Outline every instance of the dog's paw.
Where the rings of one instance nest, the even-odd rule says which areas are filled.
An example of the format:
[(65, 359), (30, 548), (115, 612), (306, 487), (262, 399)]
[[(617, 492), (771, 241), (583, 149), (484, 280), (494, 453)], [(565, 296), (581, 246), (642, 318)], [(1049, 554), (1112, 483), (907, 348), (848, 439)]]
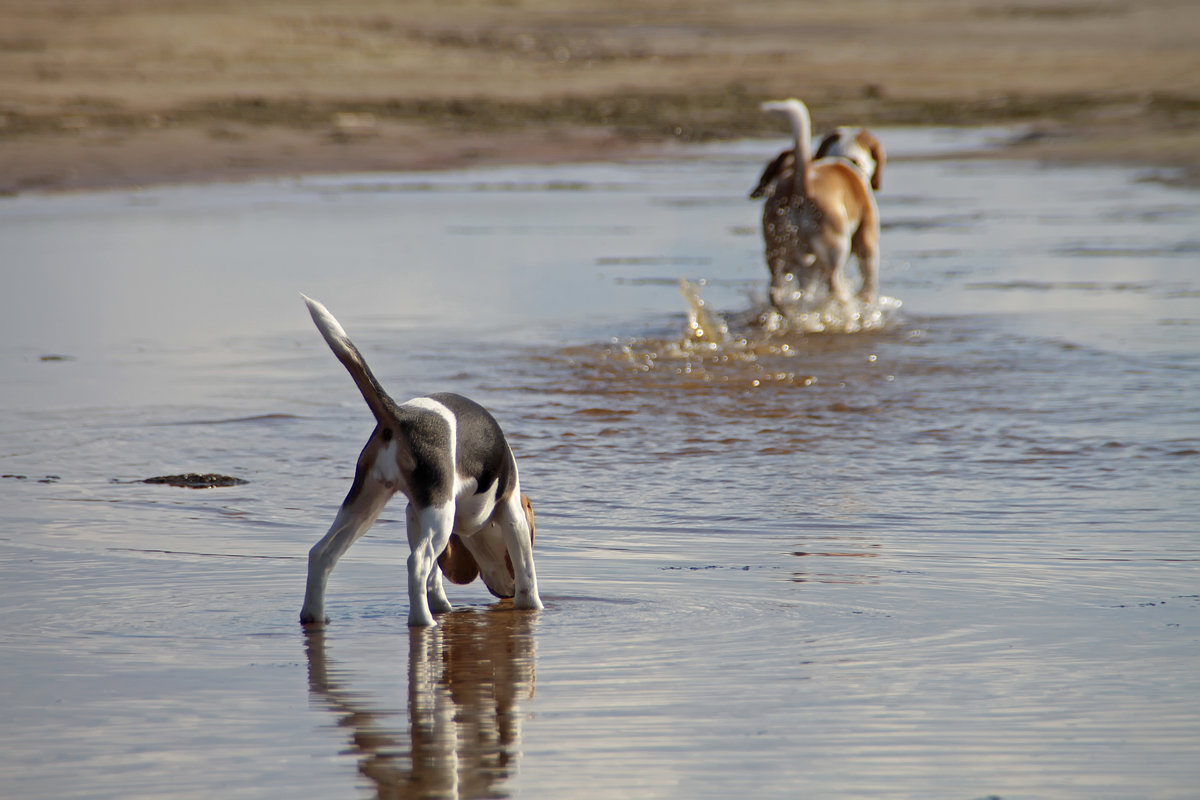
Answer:
[(538, 595), (529, 593), (518, 592), (514, 599), (514, 607), (518, 609), (527, 610), (542, 610), (544, 607)]
[(330, 619), (322, 612), (313, 612), (306, 609), (300, 613), (300, 621), (303, 626), (315, 626), (327, 624)]
[(408, 614), (408, 625), (411, 627), (432, 627), (438, 624), (428, 609), (414, 610)]
[(452, 604), (444, 597), (440, 598), (430, 597), (429, 602), (430, 610), (434, 615), (448, 613), (453, 610)]

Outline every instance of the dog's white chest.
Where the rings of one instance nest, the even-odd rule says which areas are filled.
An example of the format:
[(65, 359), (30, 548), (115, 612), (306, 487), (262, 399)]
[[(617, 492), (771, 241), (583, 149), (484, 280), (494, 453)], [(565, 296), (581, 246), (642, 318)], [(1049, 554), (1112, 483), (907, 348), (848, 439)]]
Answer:
[(477, 486), (475, 480), (471, 479), (460, 483), (456, 495), (454, 532), (463, 535), (470, 535), (481, 529), (491, 518), (495, 509), (498, 482), (495, 482), (483, 492), (476, 493)]

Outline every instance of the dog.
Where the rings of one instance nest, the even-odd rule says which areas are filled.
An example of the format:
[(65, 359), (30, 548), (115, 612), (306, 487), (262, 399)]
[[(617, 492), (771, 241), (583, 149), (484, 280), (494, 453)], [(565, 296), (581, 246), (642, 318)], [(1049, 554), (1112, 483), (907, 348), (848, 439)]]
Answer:
[[(882, 176), (886, 161), (886, 152), (882, 144), (874, 134), (865, 128), (839, 127), (824, 136), (813, 157), (815, 161), (827, 158), (843, 158), (854, 164), (870, 181), (872, 189), (877, 192), (881, 190)], [(795, 149), (786, 149), (766, 166), (756, 186), (750, 193), (750, 199), (761, 199), (780, 174), (794, 168)]]
[(407, 497), (409, 626), (436, 626), (434, 615), (452, 610), (442, 584), (442, 574), (453, 583), (466, 584), (481, 576), (488, 589), (499, 598), (513, 597), (515, 608), (542, 610), (532, 550), (535, 535), (532, 505), (521, 492), (516, 461), (497, 421), (482, 406), (458, 394), (440, 393), (396, 404), (383, 389), (342, 327), (321, 303), (303, 296), (312, 318), (330, 348), (352, 376), (377, 423), (358, 459), (353, 483), (326, 535), (309, 552), (307, 582), (300, 622), (307, 625), (327, 623), (324, 599), (328, 578), (338, 559), (370, 528), (394, 493)]
[(785, 316), (784, 283), (788, 274), (795, 276), (806, 294), (812, 293), (818, 280), (823, 280), (832, 295), (847, 308), (851, 299), (843, 269), (852, 252), (856, 256), (863, 282), (857, 296), (866, 304), (875, 301), (877, 293), (879, 250), (879, 213), (866, 175), (844, 158), (812, 159), (811, 124), (808, 108), (798, 99), (763, 103), (762, 110), (787, 118), (796, 144), (789, 169), (786, 151), (778, 160), (780, 170), (768, 187), (762, 222), (766, 261), (770, 274), (769, 296), (773, 307)]

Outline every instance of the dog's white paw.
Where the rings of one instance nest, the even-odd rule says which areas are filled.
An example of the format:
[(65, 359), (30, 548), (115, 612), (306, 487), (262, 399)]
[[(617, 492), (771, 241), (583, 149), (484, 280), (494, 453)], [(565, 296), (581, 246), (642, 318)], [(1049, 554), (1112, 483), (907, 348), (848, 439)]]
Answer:
[(518, 592), (514, 598), (514, 607), (518, 609), (527, 610), (542, 610), (544, 607), (540, 599), (536, 594), (528, 593)]
[(430, 612), (435, 615), (452, 612), (453, 608), (452, 604), (444, 596), (440, 598), (430, 596), (429, 601)]
[(306, 608), (301, 611), (300, 618), (301, 625), (321, 625), (329, 623), (329, 619), (322, 610), (313, 611)]
[(438, 625), (433, 616), (427, 608), (424, 609), (415, 609), (411, 610), (408, 616), (408, 625), (412, 627), (432, 627)]

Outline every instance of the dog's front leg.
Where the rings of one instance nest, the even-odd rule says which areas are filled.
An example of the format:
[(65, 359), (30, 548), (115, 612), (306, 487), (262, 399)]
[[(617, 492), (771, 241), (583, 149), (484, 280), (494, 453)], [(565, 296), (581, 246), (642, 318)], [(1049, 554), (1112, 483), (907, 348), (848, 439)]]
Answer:
[(306, 591), (301, 613), (301, 623), (308, 624), (328, 622), (323, 604), (329, 576), (340, 557), (371, 527), (392, 495), (395, 491), (369, 476), (367, 467), (360, 463), (353, 485), (328, 532), (309, 552)]
[[(429, 594), (432, 588), (431, 571), (437, 571), (436, 558), (446, 547), (453, 527), (454, 509), (453, 502), (443, 506), (435, 506), (410, 510), (408, 517), (408, 535), (410, 550), (407, 565), (410, 608), (408, 618), (409, 626), (434, 626), (436, 622), (432, 614)], [(437, 581), (440, 598), (435, 597), (433, 605), (440, 610), (448, 610), (449, 604), (441, 588), (440, 575)]]
[(498, 521), (504, 533), (506, 549), (513, 568), (515, 586), (514, 605), (518, 609), (541, 610), (543, 606), (539, 593), (533, 556), (533, 530), (530, 518), (522, 506), (518, 489), (498, 512)]

